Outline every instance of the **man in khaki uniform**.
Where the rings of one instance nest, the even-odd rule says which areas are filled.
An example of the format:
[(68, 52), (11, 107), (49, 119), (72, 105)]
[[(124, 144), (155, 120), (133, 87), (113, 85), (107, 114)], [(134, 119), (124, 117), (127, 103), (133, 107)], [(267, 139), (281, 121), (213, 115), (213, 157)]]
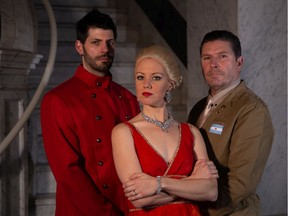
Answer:
[(218, 198), (216, 202), (205, 202), (200, 204), (203, 215), (222, 216), (226, 215), (241, 216), (256, 216), (260, 215), (260, 200), (256, 193), (256, 190), (260, 180), (271, 149), (274, 133), (273, 127), (268, 109), (264, 102), (254, 93), (248, 88), (243, 80), (240, 80), (240, 73), (243, 63), (243, 58), (241, 54), (241, 45), (238, 37), (230, 32), (219, 30), (207, 33), (204, 37), (200, 48), (202, 71), (205, 78), (210, 88), (209, 95), (198, 102), (191, 110), (187, 121), (199, 127), (205, 141), (210, 159), (214, 161), (219, 173), (218, 189), (219, 193)]

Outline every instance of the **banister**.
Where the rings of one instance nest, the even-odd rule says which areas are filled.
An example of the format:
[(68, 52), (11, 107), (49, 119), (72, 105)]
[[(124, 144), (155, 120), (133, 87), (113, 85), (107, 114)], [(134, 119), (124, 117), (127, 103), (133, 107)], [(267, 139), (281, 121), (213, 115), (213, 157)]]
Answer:
[(53, 70), (55, 60), (56, 56), (57, 46), (57, 29), (56, 22), (52, 8), (48, 0), (42, 0), (47, 12), (50, 24), (50, 33), (51, 39), (50, 46), (49, 55), (46, 67), (44, 73), (35, 93), (33, 97), (25, 110), (22, 115), (14, 126), (3, 140), (1, 141), (0, 146), (0, 155), (2, 154), (23, 127), (26, 122), (32, 113), (40, 98), (44, 90), (47, 85)]

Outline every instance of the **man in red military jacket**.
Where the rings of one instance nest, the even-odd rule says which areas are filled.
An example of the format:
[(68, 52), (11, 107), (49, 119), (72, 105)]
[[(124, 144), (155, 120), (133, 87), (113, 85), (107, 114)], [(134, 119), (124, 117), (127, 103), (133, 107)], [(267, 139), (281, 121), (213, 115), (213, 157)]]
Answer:
[(41, 120), (44, 145), (48, 160), (57, 183), (56, 200), (56, 216), (117, 216), (126, 211), (124, 193), (120, 182), (117, 176), (113, 162), (111, 142), (111, 130), (118, 123), (128, 120), (139, 113), (139, 105), (135, 96), (126, 89), (112, 81), (112, 77), (109, 71), (113, 61), (115, 44), (117, 34), (115, 25), (109, 16), (93, 10), (81, 19), (77, 24), (77, 39), (74, 46), (82, 59), (82, 64), (78, 67), (74, 76), (49, 92), (44, 96), (41, 106)]

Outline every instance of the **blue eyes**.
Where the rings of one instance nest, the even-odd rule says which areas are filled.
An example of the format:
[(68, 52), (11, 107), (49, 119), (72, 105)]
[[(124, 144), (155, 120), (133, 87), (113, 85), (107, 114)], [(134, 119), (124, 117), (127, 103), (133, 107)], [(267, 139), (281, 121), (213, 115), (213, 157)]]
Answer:
[(155, 80), (159, 80), (163, 79), (159, 76), (156, 76), (151, 79)]

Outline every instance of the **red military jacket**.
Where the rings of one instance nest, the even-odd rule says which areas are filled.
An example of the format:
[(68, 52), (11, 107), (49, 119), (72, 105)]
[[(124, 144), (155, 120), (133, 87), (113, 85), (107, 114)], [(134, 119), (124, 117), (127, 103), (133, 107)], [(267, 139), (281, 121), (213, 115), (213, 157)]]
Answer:
[(141, 111), (135, 96), (123, 87), (112, 81), (112, 76), (100, 77), (96, 76), (88, 72), (80, 65), (72, 78), (53, 89), (44, 96), (41, 105), (41, 122), (44, 145), (48, 161), (57, 182), (56, 197), (56, 216), (86, 216), (90, 215), (105, 216), (119, 215), (119, 210), (126, 211), (124, 192), (116, 172), (113, 160), (111, 141), (111, 130), (117, 124), (129, 120)]

